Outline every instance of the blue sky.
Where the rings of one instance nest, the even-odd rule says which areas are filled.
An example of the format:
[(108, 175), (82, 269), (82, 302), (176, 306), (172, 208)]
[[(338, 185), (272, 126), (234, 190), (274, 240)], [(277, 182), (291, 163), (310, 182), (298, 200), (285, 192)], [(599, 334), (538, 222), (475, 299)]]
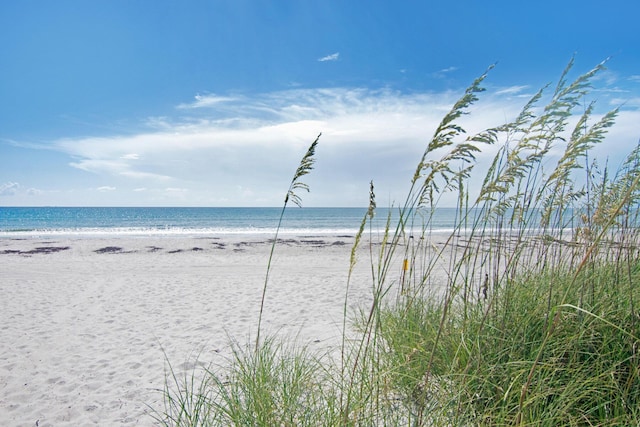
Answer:
[(322, 132), (315, 171), (305, 179), (312, 191), (303, 197), (304, 206), (367, 206), (369, 181), (374, 179), (380, 204), (398, 203), (435, 126), (467, 86), (491, 64), (498, 63), (485, 82), (487, 90), (468, 119), (469, 129), (498, 125), (514, 115), (533, 93), (547, 83), (554, 83), (575, 54), (574, 78), (611, 56), (606, 69), (593, 84), (599, 113), (621, 105), (622, 111), (604, 146), (595, 151), (615, 163), (640, 140), (640, 38), (637, 28), (639, 1), (536, 1), (446, 1), (246, 0), (124, 0), (68, 1), (27, 0), (0, 2), (0, 206), (77, 205), (148, 206), (279, 206), (299, 160), (318, 133)]

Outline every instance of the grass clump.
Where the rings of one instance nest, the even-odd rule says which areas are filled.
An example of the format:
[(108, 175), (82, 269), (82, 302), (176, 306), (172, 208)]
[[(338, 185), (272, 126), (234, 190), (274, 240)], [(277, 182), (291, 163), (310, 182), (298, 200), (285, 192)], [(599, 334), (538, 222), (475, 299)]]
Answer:
[[(640, 319), (632, 313), (626, 287), (609, 264), (595, 267), (586, 279), (594, 282), (594, 301), (579, 306), (582, 296), (571, 272), (552, 271), (511, 281), (509, 291), (499, 290), (490, 301), (501, 309), (495, 309), (488, 304), (480, 304), (466, 315), (460, 306), (451, 310), (441, 325), (442, 307), (430, 301), (417, 301), (388, 308), (383, 315), (381, 333), (388, 347), (384, 354), (389, 379), (418, 415), (429, 407), (430, 413), (421, 416), (438, 416), (453, 425), (475, 424), (492, 425), (533, 424), (556, 425), (635, 425), (640, 399), (640, 359), (638, 353), (640, 342)], [(553, 311), (547, 309), (548, 282), (553, 282)], [(636, 284), (640, 279), (640, 265), (636, 264), (631, 279)]]
[(179, 379), (171, 368), (165, 392), (165, 411), (155, 416), (157, 422), (164, 426), (311, 426), (324, 425), (331, 417), (331, 408), (337, 408), (330, 395), (325, 393), (328, 378), (323, 373), (321, 359), (302, 347), (287, 345), (282, 341), (267, 336), (256, 350), (253, 346), (242, 347), (235, 343), (229, 365), (215, 369), (209, 366)]
[(284, 347), (282, 343), (270, 338), (262, 342), (257, 351), (242, 351), (236, 347), (233, 357), (233, 362), (228, 372), (228, 376), (221, 378), (214, 372), (210, 372), (210, 379), (215, 382), (214, 387), (220, 393), (214, 404), (221, 419), (214, 425), (244, 425), (314, 426), (322, 424), (319, 414), (331, 407), (324, 394), (324, 384), (327, 378), (323, 376), (319, 359), (311, 356), (305, 349)]
[[(592, 148), (603, 142), (619, 110), (595, 116), (595, 103), (585, 103), (595, 76), (604, 69), (604, 63), (570, 81), (572, 60), (549, 95), (547, 86), (535, 94), (512, 121), (468, 135), (460, 121), (478, 100), (489, 70), (473, 82), (436, 129), (415, 169), (405, 201), (378, 223), (374, 218), (376, 207), (373, 182), (370, 189), (370, 204), (355, 239), (347, 282), (349, 288), (360, 245), (369, 240), (372, 294), (370, 306), (362, 307), (356, 325), (349, 325), (345, 292), (343, 339), (338, 363), (272, 338), (256, 339), (253, 351), (235, 351), (230, 366), (220, 372), (207, 369), (204, 383), (166, 391), (167, 414), (195, 412), (206, 417), (164, 418), (164, 425), (284, 425), (362, 426), (379, 425), (442, 426), (457, 425), (640, 425), (640, 318), (637, 310), (640, 276), (638, 203), (640, 199), (640, 144), (631, 150), (621, 167), (614, 171), (589, 156)], [(440, 202), (447, 193), (455, 194), (454, 230), (444, 236), (433, 223)], [(311, 169), (316, 140), (297, 171), (285, 201), (301, 202), (290, 191), (309, 188), (295, 183)], [(477, 154), (490, 146), (496, 154), (485, 168), (476, 161)], [(263, 290), (263, 302), (268, 283), (268, 269)]]

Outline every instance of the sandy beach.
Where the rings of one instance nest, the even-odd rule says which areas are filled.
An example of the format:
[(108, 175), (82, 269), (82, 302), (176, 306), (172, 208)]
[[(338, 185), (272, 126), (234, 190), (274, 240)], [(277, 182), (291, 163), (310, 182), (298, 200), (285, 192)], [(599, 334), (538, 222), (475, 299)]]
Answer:
[[(197, 357), (202, 363), (224, 364), (230, 353), (230, 342), (246, 343), (255, 331), (270, 246), (269, 236), (229, 236), (216, 237), (174, 237), (54, 238), (0, 239), (0, 426), (154, 425), (150, 410), (161, 410), (167, 359), (179, 373), (188, 371)], [(339, 344), (346, 282), (353, 236), (284, 236), (276, 249), (265, 308), (263, 333), (297, 336), (302, 342), (323, 351)], [(366, 303), (370, 297), (371, 281), (367, 249), (363, 247), (360, 262), (353, 279), (349, 301), (352, 307)]]

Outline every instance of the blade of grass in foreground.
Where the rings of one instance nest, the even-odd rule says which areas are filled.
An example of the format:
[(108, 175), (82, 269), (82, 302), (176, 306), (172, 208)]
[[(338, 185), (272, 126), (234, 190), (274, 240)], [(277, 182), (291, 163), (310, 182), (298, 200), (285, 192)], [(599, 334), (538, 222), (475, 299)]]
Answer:
[(295, 190), (304, 190), (309, 192), (310, 190), (308, 185), (300, 181), (300, 178), (310, 173), (313, 168), (315, 160), (315, 151), (321, 135), (321, 132), (312, 143), (303, 157), (296, 171), (288, 189), (281, 212), (269, 255), (261, 299), (258, 322), (255, 349), (257, 354), (260, 343), (261, 326), (265, 300), (271, 268), (273, 256), (284, 214), (289, 201), (291, 201), (301, 208), (301, 199)]

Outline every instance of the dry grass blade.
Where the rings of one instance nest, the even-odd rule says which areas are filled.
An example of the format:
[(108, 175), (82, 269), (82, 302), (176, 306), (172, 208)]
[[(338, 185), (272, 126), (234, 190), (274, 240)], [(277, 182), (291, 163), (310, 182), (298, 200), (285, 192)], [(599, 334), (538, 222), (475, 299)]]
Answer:
[(290, 199), (294, 203), (299, 207), (301, 207), (301, 199), (294, 190), (304, 190), (309, 192), (310, 190), (308, 185), (299, 181), (300, 178), (310, 173), (313, 168), (315, 160), (315, 151), (321, 135), (321, 132), (309, 147), (302, 159), (295, 173), (284, 201), (285, 206)]
[(303, 189), (309, 192), (309, 186), (299, 181), (300, 178), (308, 174), (313, 169), (313, 165), (315, 161), (315, 151), (318, 144), (321, 132), (308, 148), (299, 165), (295, 173), (285, 198), (272, 244), (267, 265), (261, 299), (255, 345), (255, 351), (258, 352), (260, 343), (261, 326), (264, 308), (264, 305), (271, 267), (276, 244), (284, 215), (289, 200), (293, 201), (298, 207), (301, 207), (301, 199), (294, 190)]

